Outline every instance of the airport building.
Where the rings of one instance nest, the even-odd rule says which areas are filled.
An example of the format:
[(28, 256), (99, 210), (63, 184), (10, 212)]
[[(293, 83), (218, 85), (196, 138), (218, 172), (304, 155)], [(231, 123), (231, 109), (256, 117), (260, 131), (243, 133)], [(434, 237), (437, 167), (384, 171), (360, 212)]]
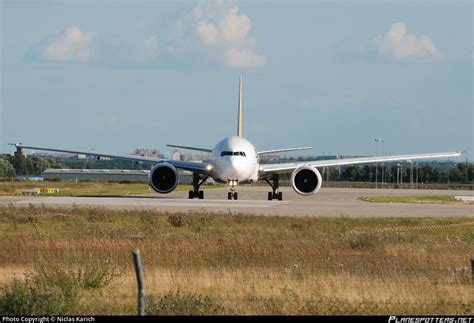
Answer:
[(155, 149), (146, 149), (138, 148), (134, 150), (131, 155), (135, 155), (139, 156), (156, 158), (160, 158), (160, 159), (164, 158), (164, 156), (159, 150)]

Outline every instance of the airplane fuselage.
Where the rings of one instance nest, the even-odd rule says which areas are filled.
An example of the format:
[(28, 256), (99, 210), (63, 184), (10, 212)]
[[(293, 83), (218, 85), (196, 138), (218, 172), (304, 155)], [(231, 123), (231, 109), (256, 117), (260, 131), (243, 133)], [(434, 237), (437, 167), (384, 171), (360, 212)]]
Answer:
[(212, 150), (212, 156), (211, 163), (212, 167), (211, 176), (216, 181), (225, 183), (236, 182), (233, 184), (242, 183), (250, 183), (258, 181), (258, 174), (259, 162), (257, 152), (254, 146), (246, 138), (235, 136), (225, 138), (218, 142), (216, 146)]

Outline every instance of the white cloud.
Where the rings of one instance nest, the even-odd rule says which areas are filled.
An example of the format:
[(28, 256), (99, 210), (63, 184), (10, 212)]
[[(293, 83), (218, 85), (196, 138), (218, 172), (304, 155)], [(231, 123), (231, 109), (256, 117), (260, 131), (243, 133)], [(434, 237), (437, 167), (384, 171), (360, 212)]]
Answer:
[(393, 24), (389, 31), (384, 35), (375, 37), (372, 41), (372, 46), (377, 49), (378, 53), (383, 56), (392, 58), (398, 60), (403, 60), (412, 58), (427, 59), (441, 59), (443, 56), (436, 46), (431, 38), (427, 36), (422, 36), (418, 37), (415, 35), (407, 34), (407, 28), (403, 22), (398, 22)]
[(80, 30), (77, 26), (73, 25), (53, 38), (49, 38), (40, 42), (32, 48), (28, 57), (41, 61), (62, 62), (77, 62), (86, 63), (97, 62), (102, 63), (106, 62), (123, 63), (144, 63), (157, 60), (159, 57), (159, 35), (155, 33), (148, 36), (137, 34), (127, 39), (113, 34), (105, 35), (94, 32), (88, 32)]
[(228, 66), (233, 67), (256, 67), (263, 66), (266, 62), (266, 58), (263, 56), (256, 53), (250, 49), (244, 49), (240, 50), (238, 49), (230, 48), (226, 53), (224, 64)]
[(197, 64), (221, 65), (236, 68), (252, 68), (264, 66), (268, 59), (257, 51), (256, 39), (250, 35), (251, 27), (251, 20), (247, 15), (239, 13), (239, 9), (235, 3), (221, 0), (212, 0), (200, 2), (186, 14), (176, 18), (172, 24), (164, 26), (159, 31), (155, 30), (140, 31), (132, 37), (124, 38), (123, 35), (105, 34), (84, 31), (73, 25), (52, 39), (47, 39), (32, 47), (27, 57), (37, 60), (64, 62), (92, 62), (120, 64), (163, 64), (176, 63), (180, 65)]
[(90, 62), (97, 59), (97, 54), (95, 46), (96, 34), (91, 32), (83, 32), (75, 25), (66, 29), (65, 33), (61, 34), (58, 38), (54, 40), (41, 49), (38, 56), (42, 59), (51, 61), (72, 62)]
[(407, 28), (403, 22), (399, 22), (392, 24), (391, 29), (384, 35), (376, 36), (372, 41), (372, 46), (378, 51), (379, 55), (397, 60), (404, 60), (413, 58), (422, 59), (442, 59), (442, 54), (438, 49), (430, 37), (424, 35), (419, 37), (412, 34), (407, 34)]
[(159, 55), (158, 48), (158, 35), (155, 34), (145, 39), (142, 43), (138, 45), (134, 52), (132, 56), (133, 60), (140, 62), (152, 61), (158, 58), (158, 53)]
[(250, 23), (250, 19), (245, 15), (237, 15), (238, 8), (236, 6), (231, 8), (227, 9), (227, 13), (224, 18), (219, 21), (223, 41), (231, 46), (238, 46), (243, 43), (245, 43), (246, 38), (251, 28)]
[(267, 60), (264, 55), (257, 53), (256, 48), (256, 41), (254, 37), (250, 37), (251, 24), (250, 19), (247, 15), (238, 13), (238, 8), (234, 3), (218, 0), (213, 1), (202, 1), (196, 5), (189, 16), (185, 19), (181, 19), (177, 21), (175, 31), (176, 38), (171, 40), (171, 45), (168, 46), (169, 53), (176, 54), (181, 54), (201, 55), (204, 60), (210, 61), (227, 66), (239, 68), (244, 67), (259, 67), (265, 65)]
[(217, 30), (215, 26), (204, 21), (201, 21), (197, 24), (196, 29), (197, 33), (202, 42), (206, 43), (207, 44), (213, 44), (217, 42), (218, 31)]

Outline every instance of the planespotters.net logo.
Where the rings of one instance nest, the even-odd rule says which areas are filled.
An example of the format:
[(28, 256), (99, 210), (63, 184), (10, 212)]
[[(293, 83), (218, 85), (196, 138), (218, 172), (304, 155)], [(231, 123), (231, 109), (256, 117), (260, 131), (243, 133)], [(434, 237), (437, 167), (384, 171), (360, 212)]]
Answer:
[(470, 317), (404, 317), (390, 316), (387, 323), (474, 323), (474, 318)]

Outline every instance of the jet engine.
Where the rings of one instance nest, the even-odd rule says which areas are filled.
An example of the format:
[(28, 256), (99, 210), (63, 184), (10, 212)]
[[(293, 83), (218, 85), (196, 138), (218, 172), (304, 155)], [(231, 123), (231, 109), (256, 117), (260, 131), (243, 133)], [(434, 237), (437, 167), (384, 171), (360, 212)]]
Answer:
[(291, 183), (293, 188), (298, 194), (303, 195), (309, 195), (317, 193), (321, 187), (322, 183), (322, 178), (320, 172), (315, 168), (311, 166), (302, 166), (294, 170), (291, 177)]
[(159, 163), (152, 168), (149, 174), (149, 184), (156, 192), (163, 193), (169, 193), (175, 189), (178, 183), (178, 173), (175, 167), (168, 163)]

